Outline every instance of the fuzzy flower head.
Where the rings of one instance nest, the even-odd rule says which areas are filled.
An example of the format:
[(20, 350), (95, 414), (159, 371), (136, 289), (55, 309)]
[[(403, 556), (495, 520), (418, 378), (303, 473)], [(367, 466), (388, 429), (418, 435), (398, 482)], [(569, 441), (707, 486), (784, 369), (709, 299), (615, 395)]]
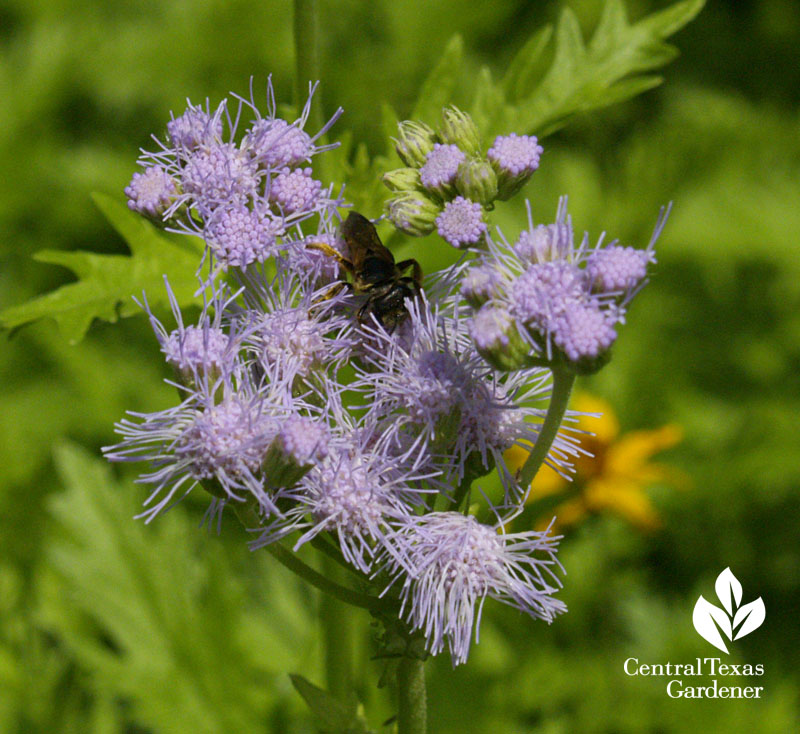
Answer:
[(205, 239), (215, 259), (224, 267), (233, 267), (244, 268), (256, 262), (261, 263), (279, 251), (278, 238), (284, 234), (284, 221), (268, 211), (252, 209), (244, 205), (233, 205), (215, 210), (209, 220), (206, 230)]
[(187, 99), (187, 108), (179, 117), (171, 119), (167, 124), (168, 138), (172, 145), (179, 149), (192, 150), (202, 145), (207, 146), (221, 141), (223, 133), (222, 115), (225, 108), (225, 101), (218, 107), (214, 114), (211, 114), (208, 108), (204, 109), (199, 105), (194, 105)]
[(241, 337), (241, 324), (226, 316), (226, 310), (237, 294), (231, 294), (225, 286), (215, 287), (205, 301), (197, 324), (185, 325), (177, 299), (165, 275), (164, 280), (167, 295), (177, 327), (170, 331), (155, 317), (146, 298), (143, 298), (142, 306), (148, 316), (167, 363), (175, 369), (182, 383), (189, 386), (209, 385), (214, 383), (219, 377), (232, 374), (236, 364), (238, 347)]
[(519, 191), (530, 178), (538, 167), (540, 156), (543, 150), (535, 136), (517, 135), (513, 133), (507, 136), (498, 136), (486, 155), (498, 174), (498, 199), (507, 200)]
[(276, 204), (283, 213), (293, 214), (305, 211), (313, 210), (319, 197), (322, 186), (321, 182), (312, 179), (312, 171), (310, 167), (292, 170), (287, 167), (272, 179), (269, 192), (269, 199)]
[[(571, 221), (566, 212), (566, 199), (561, 199), (555, 223), (534, 226), (528, 209), (529, 225), (512, 247), (500, 235), (499, 241), (489, 240), (488, 252), (479, 260), (479, 264), (467, 270), (462, 283), (462, 292), (473, 309), (480, 307), (473, 322), (473, 334), (478, 349), (497, 369), (513, 369), (526, 363), (522, 352), (500, 362), (493, 361), (492, 356), (510, 357), (497, 349), (508, 346), (514, 333), (526, 343), (531, 359), (564, 360), (580, 373), (597, 371), (607, 360), (609, 351), (617, 337), (616, 326), (624, 321), (626, 306), (645, 281), (647, 264), (654, 262), (653, 246), (664, 225), (669, 210), (662, 210), (648, 248), (644, 250), (622, 247), (615, 242), (604, 246), (602, 235), (595, 249), (590, 250), (586, 234), (578, 247), (574, 245)], [(500, 329), (499, 314), (514, 321)]]
[(413, 507), (420, 505), (420, 490), (415, 486), (432, 476), (431, 470), (415, 461), (411, 453), (395, 452), (375, 426), (356, 425), (350, 417), (340, 415), (335, 418), (324, 459), (317, 462), (295, 487), (287, 489), (279, 494), (279, 501), (293, 505), (284, 515), (267, 528), (253, 547), (265, 545), (295, 530), (303, 531), (295, 545), (295, 550), (324, 531), (333, 535), (347, 561), (365, 573), (371, 572), (376, 555), (387, 549), (385, 539), (390, 530), (410, 516)]
[(419, 170), (420, 182), (424, 188), (444, 196), (451, 191), (460, 165), (465, 159), (465, 153), (455, 145), (444, 145), (436, 143), (431, 151), (427, 156), (425, 164)]
[(124, 192), (128, 198), (128, 207), (132, 210), (155, 219), (160, 219), (164, 212), (168, 209), (178, 193), (174, 179), (163, 169), (159, 166), (150, 166), (142, 173), (134, 173), (130, 184), (125, 188)]
[(483, 208), (479, 203), (471, 201), (459, 195), (452, 201), (446, 204), (443, 211), (436, 219), (437, 233), (452, 246), (459, 249), (477, 245), (481, 243), (487, 231), (487, 226), (483, 218)]
[(308, 378), (314, 373), (319, 373), (342, 364), (350, 355), (354, 343), (351, 320), (341, 306), (349, 296), (343, 293), (326, 300), (319, 300), (328, 295), (329, 287), (325, 286), (317, 290), (309, 290), (301, 275), (289, 270), (281, 273), (270, 283), (263, 283), (260, 278), (248, 281), (253, 287), (243, 294), (248, 301), (248, 327), (243, 346), (259, 369), (282, 375), (290, 380)]
[(554, 571), (562, 569), (554, 556), (559, 538), (538, 532), (504, 534), (500, 527), (481, 524), (473, 517), (454, 512), (436, 512), (411, 518), (390, 540), (397, 548), (397, 559), (391, 559), (388, 565), (396, 583), (402, 583), (401, 596), (405, 616), (412, 627), (423, 631), (430, 653), (439, 654), (447, 643), (454, 665), (466, 662), (474, 629), (475, 641), (479, 641), (479, 625), (484, 601), (488, 597), (498, 599), (536, 618), (551, 622), (556, 615), (567, 611), (564, 603), (552, 597), (562, 585)]
[(152, 414), (131, 414), (137, 421), (125, 419), (117, 424), (117, 432), (124, 438), (118, 445), (103, 449), (108, 459), (116, 461), (150, 461), (153, 472), (142, 474), (139, 481), (152, 484), (155, 488), (145, 504), (150, 506), (141, 514), (149, 521), (199, 484), (212, 494), (228, 501), (242, 501), (253, 498), (265, 514), (276, 512), (276, 506), (267, 490), (262, 470), (265, 456), (287, 414), (291, 412), (294, 401), (285, 384), (277, 380), (262, 381), (257, 387), (249, 378), (247, 370), (236, 370), (233, 375), (186, 391), (186, 397), (178, 406)]

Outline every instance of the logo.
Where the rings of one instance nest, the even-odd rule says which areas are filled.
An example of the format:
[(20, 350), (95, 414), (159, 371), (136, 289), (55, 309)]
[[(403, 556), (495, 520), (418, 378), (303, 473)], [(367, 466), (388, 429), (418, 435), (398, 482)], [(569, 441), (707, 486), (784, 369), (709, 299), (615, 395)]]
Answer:
[(738, 640), (760, 627), (765, 618), (765, 606), (761, 597), (746, 604), (741, 604), (743, 591), (741, 584), (728, 567), (717, 578), (715, 584), (716, 594), (723, 608), (717, 606), (709, 602), (701, 595), (695, 605), (693, 613), (693, 623), (696, 630), (704, 639), (723, 652), (730, 653), (721, 632), (731, 641)]

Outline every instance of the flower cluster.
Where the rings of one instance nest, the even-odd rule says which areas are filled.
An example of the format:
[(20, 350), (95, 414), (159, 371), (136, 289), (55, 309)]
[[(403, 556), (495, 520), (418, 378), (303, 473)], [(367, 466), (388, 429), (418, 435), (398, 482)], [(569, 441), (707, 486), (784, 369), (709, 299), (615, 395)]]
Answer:
[(523, 135), (497, 136), (487, 151), (483, 154), (479, 133), (471, 117), (454, 106), (443, 109), (441, 126), (435, 130), (424, 123), (409, 121), (400, 122), (396, 150), (406, 167), (391, 171), (384, 175), (384, 182), (394, 193), (387, 203), (387, 213), (396, 227), (409, 234), (418, 236), (428, 234), (434, 230), (453, 247), (461, 249), (477, 247), (484, 243), (488, 230), (485, 210), (497, 200), (507, 200), (519, 191), (538, 167), (542, 149), (536, 137)]
[(641, 250), (621, 245), (615, 240), (606, 244), (602, 235), (594, 248), (589, 246), (588, 233), (576, 247), (564, 197), (560, 202), (555, 223), (534, 226), (528, 209), (528, 226), (512, 245), (500, 235), (489, 239), (487, 248), (466, 272), (461, 284), (461, 293), (472, 308), (471, 333), (479, 352), (499, 370), (514, 370), (531, 363), (560, 363), (581, 374), (594, 372), (605, 364), (617, 335), (616, 326), (624, 321), (627, 306), (646, 281), (647, 267), (655, 261), (654, 246), (666, 222), (668, 209), (662, 210), (648, 247)]
[[(186, 111), (168, 121), (166, 140), (154, 138), (159, 150), (143, 153), (139, 161), (145, 172), (135, 174), (125, 192), (131, 209), (173, 229), (198, 235), (204, 239), (209, 257), (221, 267), (243, 269), (292, 249), (296, 225), (315, 215), (329, 219), (339, 202), (313, 176), (312, 157), (331, 148), (316, 142), (342, 113), (339, 109), (327, 124), (313, 136), (305, 131), (314, 87), (300, 117), (292, 123), (278, 117), (271, 80), (267, 87), (268, 115), (263, 117), (255, 103), (252, 87), (249, 100), (237, 97), (235, 110), (232, 115), (227, 99), (212, 111), (207, 101), (205, 107), (187, 102)], [(253, 113), (247, 130), (238, 133), (244, 111)]]
[[(523, 507), (528, 490), (504, 458), (512, 447), (527, 451), (541, 443), (540, 459), (565, 477), (582, 450), (575, 431), (557, 424), (576, 420), (573, 413), (551, 415), (552, 368), (563, 359), (579, 365), (605, 354), (629, 300), (641, 285), (653, 254), (616, 245), (575, 248), (564, 206), (553, 225), (529, 227), (513, 246), (487, 232), (486, 206), (515, 194), (537, 167), (541, 149), (531, 136), (499, 136), (483, 156), (478, 132), (468, 115), (449, 107), (437, 132), (417, 123), (402, 123), (397, 147), (407, 166), (385, 176), (395, 193), (389, 204), (391, 220), (403, 231), (421, 234), (437, 229), (444, 240), (459, 248), (485, 242), (487, 248), (478, 259), (437, 274), (419, 295), (403, 300), (389, 330), (364, 307), (371, 292), (340, 287), (348, 251), (338, 232), (340, 202), (313, 177), (311, 160), (331, 147), (319, 144), (305, 129), (311, 97), (298, 121), (278, 119), (270, 84), (267, 117), (260, 114), (251, 95), (231, 118), (226, 101), (214, 109), (192, 105), (169, 122), (159, 152), (143, 154), (144, 173), (137, 173), (126, 190), (131, 208), (176, 230), (205, 239), (207, 258), (218, 265), (201, 284), (207, 299), (196, 324), (186, 325), (167, 283), (176, 328), (169, 330), (143, 301), (179, 394), (179, 404), (158, 413), (132, 414), (116, 426), (123, 440), (104, 451), (114, 461), (148, 461), (152, 467), (138, 480), (153, 487), (143, 515), (149, 521), (197, 486), (212, 495), (211, 514), (232, 506), (253, 533), (253, 549), (291, 539), (294, 550), (313, 541), (362, 574), (364, 586), (394, 600), (408, 631), (421, 630), (432, 654), (448, 646), (455, 664), (466, 660), (485, 599), (490, 596), (549, 622), (566, 607), (553, 596), (559, 588), (556, 537), (546, 531), (506, 532), (508, 521)], [(472, 506), (473, 484), (496, 469), (503, 489)], [(240, 137), (235, 133), (243, 110), (254, 117)], [(374, 283), (385, 299), (393, 293), (391, 282)]]

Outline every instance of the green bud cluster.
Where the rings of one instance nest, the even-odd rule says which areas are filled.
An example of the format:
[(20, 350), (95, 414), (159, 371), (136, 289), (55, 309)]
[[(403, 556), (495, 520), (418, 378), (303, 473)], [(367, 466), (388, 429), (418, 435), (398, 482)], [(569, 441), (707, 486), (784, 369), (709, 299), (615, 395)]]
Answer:
[[(409, 120), (398, 123), (398, 137), (393, 139), (396, 151), (404, 166), (387, 172), (382, 180), (392, 193), (385, 206), (387, 215), (397, 228), (417, 237), (428, 234), (436, 227), (436, 220), (448, 203), (458, 197), (479, 203), (485, 211), (492, 210), (495, 201), (504, 200), (519, 190), (524, 182), (516, 179), (512, 182), (487, 155), (478, 128), (470, 115), (451, 104), (442, 110), (441, 122), (434, 128), (422, 122)], [(426, 187), (419, 173), (437, 145), (455, 145), (465, 155), (452, 179), (439, 185)]]

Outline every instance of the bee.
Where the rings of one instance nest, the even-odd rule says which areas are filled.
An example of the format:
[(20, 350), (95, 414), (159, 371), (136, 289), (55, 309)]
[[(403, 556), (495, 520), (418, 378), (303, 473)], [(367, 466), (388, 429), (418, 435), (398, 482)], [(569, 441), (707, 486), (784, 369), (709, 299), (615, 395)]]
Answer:
[[(366, 299), (357, 314), (358, 322), (363, 323), (373, 317), (386, 331), (391, 332), (408, 317), (404, 299), (418, 296), (420, 292), (423, 274), (419, 263), (412, 258), (396, 263), (391, 251), (383, 245), (372, 222), (357, 212), (351, 211), (341, 227), (340, 232), (348, 247), (350, 259), (345, 258), (328, 244), (320, 242), (308, 243), (307, 248), (318, 250), (336, 259), (341, 267), (351, 275), (352, 283), (345, 281), (335, 284), (325, 298), (331, 298), (344, 287), (350, 287), (356, 295), (365, 295)], [(411, 276), (402, 274), (411, 268)]]

